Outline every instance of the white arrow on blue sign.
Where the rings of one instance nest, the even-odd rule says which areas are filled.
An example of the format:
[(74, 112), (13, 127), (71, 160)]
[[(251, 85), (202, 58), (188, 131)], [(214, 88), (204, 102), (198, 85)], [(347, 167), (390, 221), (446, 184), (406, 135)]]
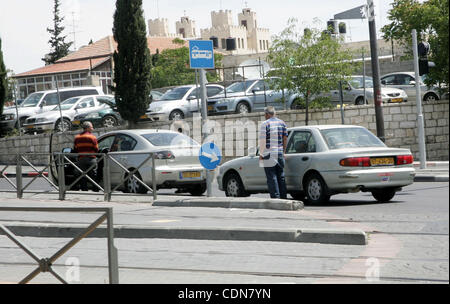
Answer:
[(213, 170), (219, 166), (222, 158), (221, 153), (221, 152), (218, 146), (211, 142), (209, 142), (202, 145), (199, 152), (199, 160), (201, 164), (204, 168), (209, 170)]

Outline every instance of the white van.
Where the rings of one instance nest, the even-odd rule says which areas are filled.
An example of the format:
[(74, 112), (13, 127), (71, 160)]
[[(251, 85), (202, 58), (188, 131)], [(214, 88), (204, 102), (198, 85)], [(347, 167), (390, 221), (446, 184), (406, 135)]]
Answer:
[[(93, 86), (91, 87), (75, 87), (59, 89), (59, 99), (57, 90), (52, 90), (36, 92), (29, 95), (27, 97), (20, 105), (17, 110), (21, 127), (27, 118), (34, 115), (52, 110), (58, 104), (58, 100), (62, 102), (67, 99), (72, 97), (90, 95), (104, 95), (102, 88)], [(18, 127), (18, 120), (15, 106), (10, 108), (5, 109), (2, 115), (0, 115), (0, 130), (5, 131), (11, 130)]]

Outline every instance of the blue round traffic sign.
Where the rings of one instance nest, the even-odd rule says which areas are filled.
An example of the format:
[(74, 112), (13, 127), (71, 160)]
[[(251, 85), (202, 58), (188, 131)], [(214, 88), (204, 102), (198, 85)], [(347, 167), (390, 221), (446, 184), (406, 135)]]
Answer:
[(219, 166), (222, 158), (221, 152), (217, 145), (216, 146), (213, 142), (209, 142), (202, 145), (199, 152), (199, 160), (201, 164), (205, 169), (212, 170)]

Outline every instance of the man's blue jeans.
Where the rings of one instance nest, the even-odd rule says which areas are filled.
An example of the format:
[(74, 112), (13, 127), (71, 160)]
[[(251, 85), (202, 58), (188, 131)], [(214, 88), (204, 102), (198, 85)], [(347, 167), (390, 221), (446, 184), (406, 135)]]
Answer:
[(280, 155), (277, 160), (277, 164), (272, 167), (264, 167), (265, 172), (267, 179), (267, 183), (271, 198), (276, 198), (287, 199), (287, 192), (285, 178), (284, 169), (285, 165), (285, 161), (282, 155)]

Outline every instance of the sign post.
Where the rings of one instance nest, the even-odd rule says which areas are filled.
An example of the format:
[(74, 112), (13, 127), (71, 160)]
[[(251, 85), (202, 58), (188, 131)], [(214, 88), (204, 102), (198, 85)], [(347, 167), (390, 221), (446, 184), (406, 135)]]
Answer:
[[(208, 136), (208, 130), (205, 129), (205, 123), (207, 119), (207, 102), (206, 79), (206, 73), (205, 69), (214, 69), (215, 65), (214, 66), (213, 40), (189, 40), (189, 46), (190, 68), (199, 70), (199, 75), (201, 95), (201, 110), (202, 120), (201, 124), (202, 132), (202, 143)], [(212, 190), (211, 188), (212, 176), (212, 170), (216, 168), (210, 169), (205, 167), (206, 169), (207, 195), (210, 198)]]

